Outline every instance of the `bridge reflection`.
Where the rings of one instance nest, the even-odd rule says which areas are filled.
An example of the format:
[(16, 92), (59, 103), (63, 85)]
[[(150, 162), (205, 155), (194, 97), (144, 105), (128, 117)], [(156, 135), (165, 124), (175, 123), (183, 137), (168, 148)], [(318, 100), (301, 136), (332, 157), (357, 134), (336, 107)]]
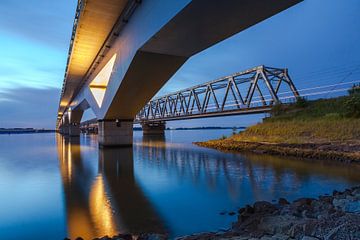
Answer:
[[(351, 168), (320, 162), (307, 162), (301, 159), (295, 160), (264, 155), (222, 153), (218, 151), (197, 147), (191, 144), (175, 143), (164, 137), (150, 137), (136, 138), (133, 148), (110, 148), (98, 149), (96, 138), (83, 138), (80, 146), (79, 138), (64, 138), (59, 135), (57, 140), (59, 160), (64, 191), (64, 197), (69, 237), (74, 238), (81, 236), (86, 239), (107, 235), (128, 232), (135, 234), (146, 232), (168, 233), (172, 236), (184, 235), (195, 231), (203, 231), (204, 227), (192, 227), (200, 223), (214, 224), (214, 228), (218, 227), (216, 221), (223, 221), (218, 213), (224, 208), (233, 210), (258, 200), (272, 200), (281, 197), (292, 199), (304, 196), (314, 197), (318, 194), (328, 193), (333, 190), (337, 183), (346, 185), (360, 181), (359, 168)], [(159, 192), (159, 188), (151, 188), (160, 180), (165, 183)]]
[(182, 144), (170, 143), (163, 137), (148, 137), (144, 136), (141, 141), (136, 143), (134, 150), (137, 159), (140, 159), (152, 167), (160, 169), (168, 174), (177, 176), (180, 179), (191, 178), (194, 184), (198, 185), (204, 181), (209, 189), (218, 189), (222, 187), (226, 187), (227, 193), (231, 198), (247, 198), (251, 195), (254, 200), (271, 200), (268, 196), (295, 196), (304, 183), (312, 183), (314, 176), (322, 178), (328, 177), (345, 180), (351, 182), (355, 182), (360, 181), (359, 168), (345, 168), (337, 163), (320, 161), (309, 161), (302, 159), (290, 159), (285, 157), (246, 153), (246, 154), (227, 153), (196, 147), (189, 145), (186, 147)]
[(134, 234), (138, 234), (142, 232), (152, 232), (163, 233), (166, 231), (163, 222), (144, 195), (141, 189), (136, 182), (134, 175), (133, 156), (133, 152), (132, 148), (123, 148), (99, 149), (98, 168), (93, 168), (94, 164), (88, 161), (91, 159), (83, 159), (81, 148), (87, 146), (80, 146), (79, 138), (65, 138), (58, 135), (57, 140), (59, 160), (64, 191), (67, 222), (69, 237), (74, 238), (81, 236), (85, 239), (89, 239), (106, 235), (112, 236), (118, 233), (122, 233), (129, 232)]

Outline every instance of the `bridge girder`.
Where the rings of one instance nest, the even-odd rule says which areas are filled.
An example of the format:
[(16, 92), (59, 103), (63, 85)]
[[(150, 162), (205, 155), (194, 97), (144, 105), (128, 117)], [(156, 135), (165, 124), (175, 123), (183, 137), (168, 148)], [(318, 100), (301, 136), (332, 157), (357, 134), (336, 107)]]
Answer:
[[(238, 73), (176, 92), (156, 98), (147, 103), (139, 113), (135, 116), (135, 123), (165, 121), (199, 118), (219, 116), (247, 114), (254, 113), (261, 113), (269, 111), (272, 108), (273, 104), (295, 100), (300, 96), (288, 73), (287, 69), (274, 68), (262, 66), (258, 66)], [(279, 92), (280, 89), (287, 90), (287, 92)]]

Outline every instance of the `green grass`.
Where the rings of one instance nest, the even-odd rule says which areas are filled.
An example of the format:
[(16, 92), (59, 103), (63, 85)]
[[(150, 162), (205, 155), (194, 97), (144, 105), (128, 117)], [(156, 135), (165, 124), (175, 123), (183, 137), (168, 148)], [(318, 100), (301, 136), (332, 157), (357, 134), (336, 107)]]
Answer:
[(338, 141), (360, 140), (360, 119), (356, 117), (352, 117), (349, 111), (348, 103), (352, 96), (347, 96), (331, 99), (322, 99), (314, 101), (308, 101), (304, 104), (280, 105), (273, 108), (271, 117), (264, 119), (264, 122), (248, 128), (243, 132), (230, 137), (231, 140), (238, 141), (263, 142), (276, 143), (312, 143)]

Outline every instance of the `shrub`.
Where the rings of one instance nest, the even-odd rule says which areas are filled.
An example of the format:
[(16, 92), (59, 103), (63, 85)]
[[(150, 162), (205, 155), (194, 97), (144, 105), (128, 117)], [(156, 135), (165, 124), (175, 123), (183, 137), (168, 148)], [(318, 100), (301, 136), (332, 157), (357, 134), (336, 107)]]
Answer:
[[(360, 94), (358, 93), (352, 93), (348, 99), (346, 100), (345, 105), (345, 112), (347, 117), (354, 117), (359, 118), (360, 116)], [(355, 91), (357, 91), (356, 89)]]
[(279, 116), (280, 115), (285, 112), (285, 111), (282, 104), (280, 103), (276, 103), (272, 108), (270, 112), (271, 117)]
[(236, 127), (233, 127), (232, 130), (232, 135), (236, 135), (237, 134), (237, 130)]
[(222, 140), (223, 140), (227, 138), (225, 135), (221, 135), (223, 136), (219, 139)]
[(297, 97), (296, 99), (295, 106), (299, 108), (304, 108), (308, 105), (308, 101), (303, 97)]
[(350, 96), (360, 94), (360, 84), (357, 84), (359, 85), (354, 84), (351, 89), (348, 90), (348, 92)]

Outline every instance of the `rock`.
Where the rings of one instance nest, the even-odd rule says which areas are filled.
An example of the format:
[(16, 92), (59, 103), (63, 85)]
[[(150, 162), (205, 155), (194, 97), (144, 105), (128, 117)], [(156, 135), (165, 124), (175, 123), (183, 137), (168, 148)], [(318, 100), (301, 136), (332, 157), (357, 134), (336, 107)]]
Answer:
[(118, 234), (118, 235), (113, 237), (113, 238), (117, 239), (121, 240), (119, 239), (128, 240), (132, 240), (133, 238), (134, 237), (130, 234)]
[(352, 192), (352, 193), (355, 197), (360, 198), (360, 188), (355, 188)]
[(274, 216), (266, 216), (262, 218), (260, 224), (256, 227), (261, 230), (262, 230), (267, 234), (275, 234), (281, 232), (281, 233), (288, 232), (292, 225), (294, 220), (294, 217), (287, 215), (283, 216), (281, 215), (278, 215)]
[(274, 235), (274, 237), (273, 235), (271, 239), (274, 240), (287, 240), (291, 238), (287, 235), (279, 233), (278, 233)]
[(345, 206), (345, 204), (349, 201), (345, 199), (342, 199), (334, 198), (332, 204), (333, 202), (333, 206), (338, 209), (341, 210), (343, 210)]
[(316, 199), (310, 198), (302, 198), (295, 200), (293, 203), (294, 206), (297, 207), (307, 205), (311, 205), (311, 203)]
[(289, 205), (290, 203), (284, 198), (279, 198), (279, 202), (278, 200), (279, 205), (284, 206), (285, 205)]
[(250, 214), (254, 213), (254, 208), (249, 205), (245, 205), (247, 206), (244, 208), (244, 213)]
[(319, 240), (319, 239), (315, 237), (305, 236), (300, 239), (302, 240)]
[(167, 236), (163, 234), (149, 233), (143, 233), (145, 234), (141, 234), (137, 239), (138, 240), (165, 240), (169, 238)]
[(228, 213), (228, 215), (232, 216), (236, 214), (236, 213), (232, 211)]
[(236, 236), (235, 237), (227, 238), (220, 238), (219, 240), (227, 239), (228, 240), (248, 240), (249, 238), (250, 237)]
[(320, 196), (319, 199), (321, 201), (329, 203), (332, 203), (333, 197), (329, 196)]
[(343, 208), (343, 209), (345, 212), (354, 213), (360, 214), (360, 201), (349, 201), (347, 202), (346, 202), (344, 207)]
[(74, 240), (85, 240), (83, 238), (79, 237), (78, 237)]
[(105, 237), (101, 237), (100, 240), (110, 240), (113, 239), (108, 236), (103, 236)]
[(272, 237), (268, 235), (266, 236), (264, 236), (259, 239), (261, 240), (272, 240)]
[(268, 202), (264, 201), (257, 201), (259, 202), (255, 202), (255, 204), (253, 206), (255, 212), (266, 212), (270, 213), (275, 211), (276, 210), (278, 209), (272, 204)]

